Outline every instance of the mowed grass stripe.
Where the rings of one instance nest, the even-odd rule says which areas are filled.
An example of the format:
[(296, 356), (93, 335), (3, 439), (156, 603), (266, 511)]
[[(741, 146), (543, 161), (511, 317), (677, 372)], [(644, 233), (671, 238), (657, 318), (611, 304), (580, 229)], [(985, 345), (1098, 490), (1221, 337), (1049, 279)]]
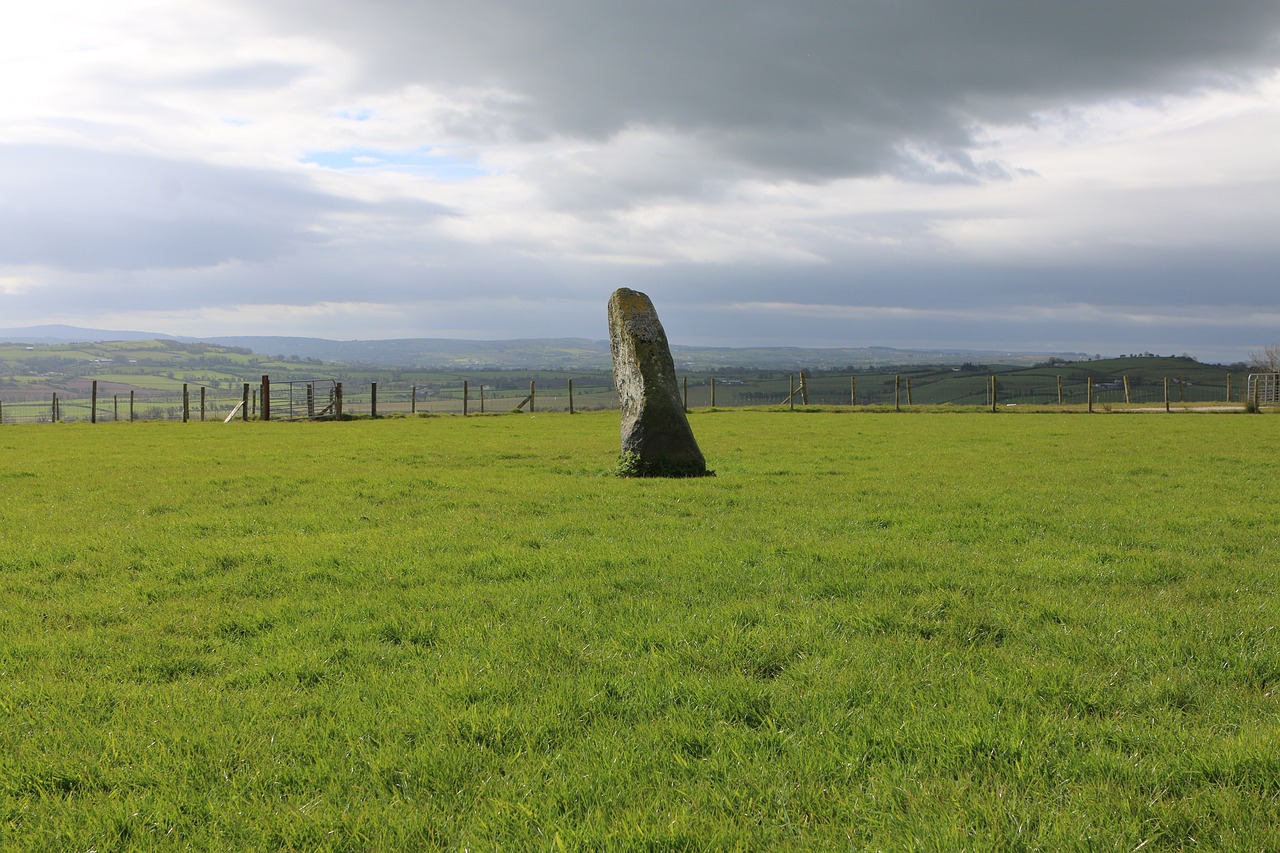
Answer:
[(617, 413), (383, 420), (328, 424), (110, 424), (0, 429), (0, 838), (17, 849), (133, 849), (175, 845), (254, 849), (545, 846), (673, 849), (811, 847), (1064, 849), (1266, 848), (1280, 819), (1277, 484), (1266, 468), (1277, 422), (1271, 417), (715, 412), (691, 421), (716, 478), (680, 481), (616, 479)]

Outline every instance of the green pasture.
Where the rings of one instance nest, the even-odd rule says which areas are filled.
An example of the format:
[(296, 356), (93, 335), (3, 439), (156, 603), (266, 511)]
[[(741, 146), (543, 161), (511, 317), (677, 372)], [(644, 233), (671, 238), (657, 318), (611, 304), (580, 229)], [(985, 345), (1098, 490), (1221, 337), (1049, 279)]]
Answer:
[(1280, 817), (1280, 488), (1272, 462), (1280, 417), (1242, 414), (1021, 414), (705, 411), (690, 418), (715, 478), (635, 481), (614, 477), (617, 413), (425, 417), (326, 423), (111, 423), (0, 427), (0, 848), (17, 850), (734, 849), (1094, 850), (1274, 849)]

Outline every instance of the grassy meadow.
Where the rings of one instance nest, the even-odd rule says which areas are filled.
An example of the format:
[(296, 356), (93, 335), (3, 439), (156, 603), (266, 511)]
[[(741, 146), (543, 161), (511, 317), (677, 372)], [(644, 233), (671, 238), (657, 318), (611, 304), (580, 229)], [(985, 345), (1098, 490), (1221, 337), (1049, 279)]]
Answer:
[(1280, 819), (1280, 487), (1272, 463), (1279, 419), (1270, 415), (879, 413), (720, 411), (690, 417), (714, 479), (616, 479), (617, 413), (408, 418), (330, 423), (122, 423), (0, 427), (0, 848), (33, 850), (220, 849), (268, 850), (467, 849), (1263, 849), (1275, 846)]

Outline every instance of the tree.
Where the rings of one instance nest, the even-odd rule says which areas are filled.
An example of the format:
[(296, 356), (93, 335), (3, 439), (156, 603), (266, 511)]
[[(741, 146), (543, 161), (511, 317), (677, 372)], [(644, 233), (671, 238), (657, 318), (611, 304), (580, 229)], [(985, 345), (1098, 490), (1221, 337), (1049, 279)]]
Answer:
[(1280, 344), (1273, 344), (1266, 347), (1261, 351), (1249, 353), (1253, 368), (1259, 372), (1270, 373), (1280, 373)]

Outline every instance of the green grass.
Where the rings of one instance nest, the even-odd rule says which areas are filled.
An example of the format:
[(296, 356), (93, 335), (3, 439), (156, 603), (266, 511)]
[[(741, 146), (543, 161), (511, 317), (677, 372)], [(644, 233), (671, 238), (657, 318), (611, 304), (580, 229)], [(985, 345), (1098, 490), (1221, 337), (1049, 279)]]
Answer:
[(666, 481), (616, 479), (617, 414), (413, 418), (317, 424), (83, 424), (0, 428), (0, 845), (16, 849), (352, 849), (546, 847), (621, 849), (1265, 849), (1280, 822), (1279, 486), (1270, 468), (1276, 419), (1238, 415), (875, 414), (736, 411), (695, 414), (691, 421), (716, 478)]

